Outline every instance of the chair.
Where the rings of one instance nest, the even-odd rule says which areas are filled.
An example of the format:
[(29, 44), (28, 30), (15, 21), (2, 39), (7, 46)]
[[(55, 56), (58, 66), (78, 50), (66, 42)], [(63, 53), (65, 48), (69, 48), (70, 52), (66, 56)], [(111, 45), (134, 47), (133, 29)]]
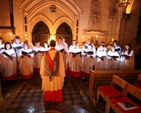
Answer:
[[(127, 85), (124, 96), (117, 98), (109, 99), (108, 103), (108, 107), (107, 112), (109, 113), (110, 111), (110, 107), (117, 113), (141, 113), (141, 106), (135, 103), (133, 100), (129, 99), (129, 97), (127, 97), (127, 94), (131, 94), (132, 95), (141, 101), (141, 89), (138, 88), (133, 85), (129, 84), (127, 84)], [(138, 108), (127, 110), (123, 109), (118, 103), (129, 103), (134, 106)]]
[(137, 82), (133, 85), (137, 87), (140, 89), (141, 89), (141, 86), (139, 82), (141, 82), (141, 74), (138, 74)]
[[(102, 96), (105, 101), (106, 101), (106, 105), (105, 112), (107, 111), (108, 107), (107, 101), (112, 98), (114, 98), (119, 97), (123, 95), (127, 84), (127, 82), (121, 78), (115, 75), (113, 75), (111, 83), (111, 85), (107, 86), (99, 86), (97, 92), (97, 104), (99, 100), (99, 96)], [(121, 89), (122, 87), (122, 91), (120, 91), (114, 87), (114, 84), (118, 85)]]

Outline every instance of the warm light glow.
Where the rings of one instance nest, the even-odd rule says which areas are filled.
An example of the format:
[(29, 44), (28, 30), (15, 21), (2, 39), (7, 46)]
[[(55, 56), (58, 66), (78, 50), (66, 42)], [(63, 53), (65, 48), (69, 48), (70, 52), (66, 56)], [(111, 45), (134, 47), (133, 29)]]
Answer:
[(10, 39), (12, 39), (12, 35), (14, 34), (10, 33)]
[(127, 0), (122, 0), (122, 3), (127, 3), (129, 1)]
[(25, 40), (28, 40), (28, 36), (26, 32), (25, 35)]
[(131, 3), (129, 4), (128, 5), (126, 9), (126, 14), (130, 14), (131, 12), (131, 10), (135, 1), (136, 0), (130, 0), (129, 2)]
[(51, 35), (49, 41), (48, 39), (48, 44), (51, 40), (55, 40), (55, 35)]
[(114, 40), (115, 39), (112, 39), (112, 43)]
[(129, 4), (126, 9), (126, 14), (130, 14), (131, 10), (131, 6)]
[(96, 42), (98, 39), (98, 35), (96, 35)]
[(84, 42), (84, 37), (82, 37), (82, 38)]
[(12, 36), (12, 33), (10, 33), (10, 36)]
[(25, 33), (25, 37), (27, 37), (27, 33)]

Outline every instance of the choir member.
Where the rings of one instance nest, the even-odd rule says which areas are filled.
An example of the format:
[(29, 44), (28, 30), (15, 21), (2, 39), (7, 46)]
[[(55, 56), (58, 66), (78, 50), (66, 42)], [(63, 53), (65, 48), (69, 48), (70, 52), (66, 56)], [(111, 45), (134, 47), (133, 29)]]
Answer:
[(82, 62), (81, 53), (81, 49), (79, 47), (79, 43), (74, 40), (73, 43), (74, 44), (70, 46), (69, 50), (70, 56), (70, 60), (69, 64), (70, 68), (70, 76), (73, 77), (77, 78), (81, 77), (81, 72)]
[(95, 64), (95, 60), (96, 52), (95, 46), (92, 44), (91, 43), (91, 39), (88, 39), (88, 42), (85, 44), (84, 45), (82, 48), (82, 76), (84, 76), (89, 77), (90, 69), (94, 69), (93, 68)]
[(50, 41), (50, 45), (51, 49), (46, 52), (45, 52), (41, 61), (40, 76), (41, 74), (42, 82), (42, 87), (44, 100), (45, 102), (49, 101), (54, 102), (62, 102), (63, 100), (63, 93), (62, 89), (64, 84), (65, 71), (64, 66), (63, 56), (62, 56), (61, 52), (55, 49), (56, 42), (53, 40)]
[(44, 49), (41, 45), (40, 47), (40, 43), (38, 40), (35, 44), (34, 48), (33, 46), (34, 54), (34, 72), (39, 72), (40, 70), (41, 60), (44, 53)]
[(12, 46), (16, 52), (17, 64), (17, 71), (19, 75), (19, 69), (20, 71), (19, 66), (19, 59), (18, 61), (19, 57), (19, 55), (21, 48), (22, 50), (23, 44), (20, 40), (20, 38), (21, 37), (17, 36), (15, 37), (15, 41), (12, 45)]
[(64, 63), (66, 74), (67, 74), (68, 58), (68, 47), (66, 43), (65, 44), (62, 37), (60, 37), (59, 40), (58, 44), (56, 44), (55, 49), (60, 51), (62, 53), (63, 57)]
[(63, 43), (68, 50), (68, 44), (65, 42), (65, 38), (63, 38)]
[(116, 50), (120, 55), (121, 53), (121, 48), (118, 44), (117, 40), (115, 40), (114, 39), (113, 44), (115, 48), (115, 52)]
[(125, 48), (121, 55), (120, 66), (120, 70), (134, 70), (134, 50), (132, 48), (130, 43), (129, 43), (125, 45)]
[(107, 49), (105, 46), (105, 43), (103, 42), (102, 41), (100, 47), (98, 47), (96, 54), (96, 59), (95, 66), (95, 70), (103, 70), (107, 67), (105, 65), (106, 61)]
[(22, 76), (21, 77), (25, 79), (32, 78), (33, 76), (33, 58), (34, 56), (33, 51), (30, 47), (29, 49), (29, 46), (27, 42), (24, 42), (23, 47), (20, 51), (19, 56), (20, 56), (19, 60), (20, 66), (20, 73)]
[(32, 42), (29, 41), (28, 38), (24, 41), (28, 43), (29, 47), (29, 48), (33, 49), (34, 46), (33, 46)]
[(15, 80), (17, 78), (17, 74), (16, 67), (17, 66), (16, 63), (16, 54), (10, 43), (11, 42), (6, 42), (4, 46), (4, 51), (2, 53), (3, 57), (2, 55), (1, 63), (1, 67), (2, 79), (5, 80)]
[(19, 55), (20, 49), (22, 49), (23, 45), (24, 44), (20, 41), (20, 37), (18, 36), (16, 36), (15, 39), (15, 41), (12, 45), (12, 46), (15, 50), (18, 57)]
[[(76, 46), (76, 40), (73, 40), (72, 45), (70, 45), (68, 52), (68, 58), (69, 66), (70, 66), (72, 56), (71, 52), (75, 50)], [(69, 68), (70, 68), (71, 67), (69, 67)]]
[(49, 49), (49, 45), (45, 40), (44, 45), (44, 52), (49, 50), (50, 48)]
[(105, 64), (107, 70), (117, 70), (119, 67), (118, 68), (119, 64), (119, 60), (120, 56), (118, 52), (117, 52), (113, 46), (110, 47), (112, 48), (108, 51), (107, 56), (107, 60)]
[(76, 47), (76, 40), (73, 40), (72, 45), (70, 45), (69, 50), (69, 52), (73, 51)]
[(109, 51), (113, 45), (113, 41), (110, 41), (108, 45), (107, 46), (107, 50)]

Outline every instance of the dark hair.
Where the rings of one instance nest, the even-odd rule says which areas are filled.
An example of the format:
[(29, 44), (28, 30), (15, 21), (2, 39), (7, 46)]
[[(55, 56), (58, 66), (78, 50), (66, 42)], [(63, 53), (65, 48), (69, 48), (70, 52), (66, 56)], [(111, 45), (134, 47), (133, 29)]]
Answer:
[(128, 43), (124, 46), (130, 46), (129, 47), (128, 51), (126, 48), (127, 47), (125, 47), (124, 52), (127, 50), (128, 52), (129, 55), (132, 50), (132, 47), (130, 43)]
[(20, 39), (20, 37), (19, 36), (15, 36), (15, 39)]
[(29, 49), (29, 45), (27, 41), (26, 40), (23, 44), (23, 49), (24, 47), (24, 45), (27, 44)]
[(58, 38), (63, 40), (63, 38), (61, 37)]
[(118, 42), (119, 41), (115, 40), (112, 42), (118, 44)]
[(35, 43), (40, 43), (40, 41), (36, 41)]
[(50, 46), (53, 47), (57, 46), (56, 45), (56, 41), (55, 40), (51, 40), (50, 42)]
[(105, 46), (105, 42), (101, 42), (101, 46), (105, 47), (103, 46)]
[(6, 49), (6, 45), (9, 44), (10, 46), (10, 50), (12, 47), (10, 42), (6, 42), (4, 45), (5, 50)]

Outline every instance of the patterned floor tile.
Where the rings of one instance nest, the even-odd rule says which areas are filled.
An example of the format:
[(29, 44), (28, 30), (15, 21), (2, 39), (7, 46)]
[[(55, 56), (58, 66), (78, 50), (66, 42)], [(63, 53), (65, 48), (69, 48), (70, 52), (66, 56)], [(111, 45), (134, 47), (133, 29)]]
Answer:
[[(4, 88), (3, 92), (4, 96), (8, 94), (9, 92), (12, 96), (13, 95), (11, 92), (16, 90), (18, 90), (18, 92), (10, 103), (5, 106), (5, 108), (1, 109), (1, 113), (42, 113), (48, 113), (50, 112), (48, 111), (53, 110), (49, 113), (54, 112), (53, 113), (57, 112), (66, 113), (99, 113), (89, 97), (86, 91), (82, 88), (77, 79), (74, 79), (69, 77), (65, 79), (65, 81), (63, 89), (63, 102), (61, 103), (44, 103), (43, 98), (43, 96), (41, 88), (41, 80), (39, 76), (40, 75), (35, 75), (33, 79), (27, 80), (25, 80), (15, 81), (19, 83), (10, 84), (10, 86), (6, 85), (6, 88), (8, 88), (6, 91), (4, 87), (3, 90)], [(23, 82), (23, 86), (21, 87), (17, 87), (17, 84), (18, 86), (20, 81), (21, 85)], [(13, 87), (12, 89), (11, 89), (8, 87)], [(6, 84), (3, 84), (3, 88), (4, 86)], [(13, 88), (16, 89), (14, 90), (13, 89)]]

